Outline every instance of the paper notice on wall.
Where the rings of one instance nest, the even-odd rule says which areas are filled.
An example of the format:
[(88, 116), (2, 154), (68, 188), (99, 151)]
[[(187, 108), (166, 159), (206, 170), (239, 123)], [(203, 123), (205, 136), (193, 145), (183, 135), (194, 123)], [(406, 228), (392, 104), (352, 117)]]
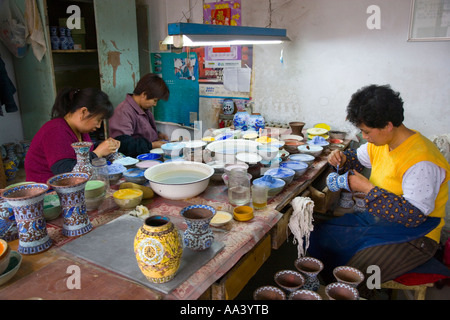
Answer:
[(242, 92), (250, 92), (251, 76), (251, 68), (225, 68), (223, 71), (223, 84), (225, 89), (229, 91)]

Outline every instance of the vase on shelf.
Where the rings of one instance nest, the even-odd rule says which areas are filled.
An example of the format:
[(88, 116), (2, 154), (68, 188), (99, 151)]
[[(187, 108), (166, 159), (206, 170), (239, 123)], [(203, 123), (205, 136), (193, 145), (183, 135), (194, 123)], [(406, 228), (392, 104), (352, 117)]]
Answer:
[(4, 190), (1, 195), (7, 202), (13, 210), (19, 234), (19, 239), (18, 252), (22, 254), (34, 254), (42, 252), (50, 248), (52, 244), (52, 240), (47, 233), (46, 222), (43, 214), (44, 210), (44, 197), (49, 187), (48, 185), (35, 183), (31, 184), (24, 184)]
[(225, 99), (222, 104), (222, 110), (224, 115), (231, 115), (234, 113), (235, 109), (234, 101), (231, 99)]
[(69, 41), (66, 35), (66, 27), (59, 27), (59, 31), (60, 47), (61, 50), (69, 50)]
[(77, 162), (75, 166), (72, 170), (72, 172), (79, 172), (86, 173), (90, 176), (92, 176), (93, 172), (93, 168), (91, 162), (90, 163), (89, 153), (90, 149), (93, 144), (92, 142), (75, 142), (77, 143), (72, 143), (71, 146), (73, 147), (76, 154)]
[(60, 39), (58, 35), (58, 27), (54, 26), (51, 26), (50, 29), (50, 36), (52, 50), (60, 50), (61, 46), (60, 45)]
[(180, 213), (185, 220), (187, 225), (187, 229), (184, 233), (184, 245), (194, 251), (202, 251), (207, 249), (211, 246), (214, 239), (213, 233), (209, 226), (209, 224), (216, 212), (215, 208), (205, 205), (194, 205), (183, 208)]
[(89, 174), (78, 172), (71, 172), (54, 176), (47, 181), (47, 184), (55, 190), (59, 197), (62, 211), (63, 221), (62, 233), (64, 236), (73, 237), (82, 235), (92, 230), (93, 228), (88, 215), (87, 212), (85, 197), (85, 186), (89, 178)]
[(74, 41), (71, 34), (71, 30), (68, 28), (66, 28), (66, 35), (68, 43), (68, 48), (69, 50), (73, 50), (74, 48)]
[(181, 239), (177, 229), (168, 217), (155, 215), (146, 219), (136, 235), (134, 241), (134, 251), (139, 268), (148, 280), (154, 283), (164, 283), (173, 279), (180, 265), (183, 248)]

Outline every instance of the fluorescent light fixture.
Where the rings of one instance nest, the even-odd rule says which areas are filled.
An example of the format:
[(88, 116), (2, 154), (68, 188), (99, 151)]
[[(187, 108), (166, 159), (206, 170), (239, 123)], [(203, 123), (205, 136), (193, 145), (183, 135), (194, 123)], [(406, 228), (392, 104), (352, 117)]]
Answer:
[(225, 46), (234, 45), (257, 44), (279, 44), (285, 41), (291, 41), (286, 35), (286, 29), (281, 29), (250, 27), (230, 26), (186, 23), (174, 23), (168, 25), (168, 31), (169, 35), (163, 42), (163, 44), (170, 44), (176, 47), (189, 46)]

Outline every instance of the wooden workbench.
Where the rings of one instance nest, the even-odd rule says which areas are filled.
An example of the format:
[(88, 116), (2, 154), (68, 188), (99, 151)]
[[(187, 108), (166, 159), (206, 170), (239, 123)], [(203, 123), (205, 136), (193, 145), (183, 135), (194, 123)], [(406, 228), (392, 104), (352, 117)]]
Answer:
[[(100, 266), (68, 253), (62, 250), (63, 246), (74, 239), (61, 236), (62, 217), (50, 222), (46, 226), (55, 244), (46, 252), (35, 255), (23, 255), (22, 264), (17, 274), (7, 283), (0, 287), (0, 300), (11, 299), (99, 299), (124, 299), (128, 300), (139, 299), (177, 299), (181, 300), (196, 299), (215, 299), (222, 300), (235, 298), (250, 279), (270, 256), (272, 249), (276, 249), (288, 238), (288, 224), (292, 209), (289, 205), (292, 199), (307, 192), (308, 187), (328, 166), (326, 159), (330, 151), (326, 149), (305, 174), (284, 188), (282, 192), (270, 200), (266, 209), (255, 211), (255, 218), (248, 222), (240, 222), (233, 220), (223, 228), (213, 228), (215, 237), (225, 244), (225, 248), (171, 293), (166, 295), (109, 270), (107, 266)], [(171, 217), (179, 216), (179, 211), (185, 206), (193, 204), (208, 204), (219, 210), (232, 211), (232, 206), (228, 203), (226, 188), (223, 183), (211, 181), (206, 191), (197, 197), (181, 201), (170, 201), (157, 196), (146, 204), (152, 214), (165, 214)], [(117, 209), (110, 197), (98, 211), (89, 213), (94, 229), (129, 212)], [(82, 273), (81, 289), (68, 289), (67, 282), (70, 275), (67, 268), (73, 265), (79, 266)], [(9, 243), (13, 250), (17, 250), (18, 240)], [(180, 230), (186, 226), (179, 225)], [(350, 141), (346, 141), (347, 147)]]

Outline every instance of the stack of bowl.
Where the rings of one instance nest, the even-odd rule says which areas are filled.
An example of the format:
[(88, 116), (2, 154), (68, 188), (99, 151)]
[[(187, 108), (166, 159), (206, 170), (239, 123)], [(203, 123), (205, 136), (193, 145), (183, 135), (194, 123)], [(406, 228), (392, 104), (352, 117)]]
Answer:
[(17, 252), (12, 250), (8, 243), (4, 240), (0, 238), (0, 286), (7, 282), (15, 275), (19, 268), (21, 264), (22, 258), (21, 254)]

